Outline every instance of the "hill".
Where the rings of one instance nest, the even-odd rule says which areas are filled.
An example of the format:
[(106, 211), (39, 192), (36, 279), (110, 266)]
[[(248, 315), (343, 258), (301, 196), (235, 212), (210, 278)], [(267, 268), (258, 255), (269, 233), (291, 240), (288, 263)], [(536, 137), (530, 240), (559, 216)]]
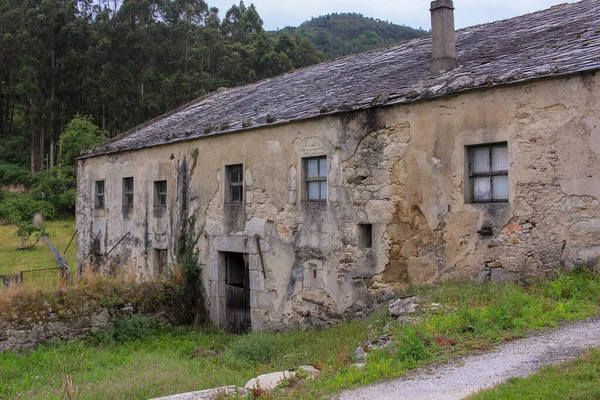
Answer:
[(358, 53), (391, 45), (401, 41), (429, 35), (427, 31), (396, 24), (368, 17), (355, 13), (336, 13), (317, 17), (303, 23), (297, 27), (287, 27), (277, 31), (270, 32), (275, 38), (287, 33), (292, 36), (298, 35), (308, 38), (318, 50), (322, 51), (327, 59), (331, 59), (345, 55)]

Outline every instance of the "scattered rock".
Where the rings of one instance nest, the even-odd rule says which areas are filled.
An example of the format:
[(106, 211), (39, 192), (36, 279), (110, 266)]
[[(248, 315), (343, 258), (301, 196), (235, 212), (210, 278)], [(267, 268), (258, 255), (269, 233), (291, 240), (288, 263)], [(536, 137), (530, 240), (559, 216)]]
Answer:
[(298, 367), (298, 371), (302, 371), (308, 377), (305, 379), (313, 379), (317, 377), (321, 374), (320, 370), (312, 366), (308, 365), (305, 365)]
[(384, 334), (384, 335), (369, 341), (366, 346), (367, 348), (372, 349), (381, 349), (390, 347), (393, 343), (392, 336), (388, 334)]
[(417, 302), (417, 296), (413, 296), (394, 300), (390, 300), (388, 307), (389, 314), (392, 318), (396, 318), (403, 315), (408, 314), (412, 314), (418, 312), (420, 308), (419, 304)]
[(357, 347), (352, 353), (353, 359), (358, 362), (361, 362), (365, 360), (367, 355), (367, 354), (364, 348), (362, 347)]
[(275, 389), (281, 381), (295, 377), (296, 373), (291, 371), (283, 371), (260, 375), (258, 377), (254, 378), (247, 382), (244, 388), (250, 390), (256, 388), (260, 388), (267, 391)]
[(224, 386), (217, 388), (179, 394), (153, 399), (156, 400), (212, 400), (218, 398), (233, 396), (244, 396), (248, 393), (247, 389), (234, 386)]
[(365, 367), (366, 367), (366, 363), (354, 363), (356, 364), (352, 364), (351, 367), (361, 369)]

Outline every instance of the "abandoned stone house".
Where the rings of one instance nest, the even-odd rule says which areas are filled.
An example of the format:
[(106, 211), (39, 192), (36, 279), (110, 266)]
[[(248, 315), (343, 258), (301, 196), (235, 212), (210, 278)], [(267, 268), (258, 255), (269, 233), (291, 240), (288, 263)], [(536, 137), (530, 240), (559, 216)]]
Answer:
[(561, 268), (600, 267), (600, 1), (582, 1), (499, 22), (454, 31), (452, 0), (432, 2), (432, 36), (404, 42), (389, 48), (334, 60), (243, 87), (220, 90), (134, 129), (82, 155), (78, 162), (77, 232), (79, 268), (91, 267), (110, 272), (134, 271), (138, 279), (152, 277), (177, 264), (178, 241), (190, 217), (194, 216), (203, 286), (211, 320), (220, 325), (233, 323), (257, 329), (280, 329), (359, 315), (400, 285), (430, 283), (442, 279), (527, 279)]

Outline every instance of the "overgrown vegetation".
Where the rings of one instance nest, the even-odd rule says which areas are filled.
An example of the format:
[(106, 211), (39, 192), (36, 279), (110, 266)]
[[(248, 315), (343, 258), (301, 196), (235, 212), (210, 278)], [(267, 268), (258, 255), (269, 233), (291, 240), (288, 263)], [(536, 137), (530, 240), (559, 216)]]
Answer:
[(53, 219), (56, 215), (56, 211), (54, 205), (48, 201), (44, 200), (39, 200), (30, 195), (25, 194), (23, 195), (7, 195), (4, 201), (0, 201), (0, 221), (5, 223), (17, 225), (21, 223), (31, 223), (35, 214), (40, 213), (44, 217), (48, 219)]
[(31, 185), (32, 181), (30, 170), (24, 166), (8, 162), (0, 158), (0, 186), (16, 185), (23, 185), (27, 187)]
[[(279, 390), (274, 398), (324, 398), (343, 389), (399, 376), (411, 369), (432, 361), (441, 361), (466, 353), (488, 349), (496, 343), (522, 336), (533, 330), (556, 326), (561, 322), (589, 317), (599, 313), (600, 277), (584, 271), (558, 275), (555, 280), (540, 280), (525, 287), (507, 283), (494, 283), (487, 285), (445, 282), (434, 286), (410, 288), (407, 292), (419, 296), (425, 309), (417, 315), (418, 319), (403, 324), (389, 319), (385, 311), (374, 314), (368, 320), (344, 322), (325, 329), (279, 333), (253, 333), (246, 335), (233, 335), (207, 328), (199, 330), (185, 328), (153, 330), (132, 341), (86, 342), (63, 344), (52, 349), (42, 348), (29, 352), (0, 354), (0, 396), (13, 397), (20, 393), (32, 398), (53, 398), (60, 388), (54, 352), (64, 359), (85, 352), (84, 363), (78, 368), (86, 370), (84, 378), (75, 384), (82, 388), (82, 398), (97, 399), (107, 398), (122, 399), (147, 398), (232, 384), (242, 385), (257, 374), (296, 368), (300, 365), (311, 364), (322, 370), (321, 378), (311, 381), (298, 381)], [(368, 351), (365, 368), (352, 367), (354, 349), (376, 339), (382, 335), (389, 335), (393, 341), (390, 347)]]
[[(44, 322), (48, 320), (47, 307), (51, 306), (60, 318), (67, 319), (72, 315), (88, 315), (91, 311), (105, 307), (109, 308), (123, 306), (130, 304), (135, 306), (140, 313), (152, 313), (160, 311), (162, 306), (168, 306), (169, 311), (173, 311), (169, 316), (173, 321), (181, 322), (182, 317), (178, 311), (182, 297), (182, 293), (177, 284), (165, 281), (157, 281), (138, 283), (129, 280), (125, 277), (110, 279), (89, 274), (82, 278), (75, 276), (72, 282), (64, 282), (60, 287), (48, 288), (37, 287), (33, 288), (18, 286), (9, 288), (0, 292), (0, 322), (16, 322), (22, 324)], [(152, 330), (156, 327), (153, 321), (140, 316), (136, 316), (122, 321), (122, 325), (115, 328), (113, 337), (117, 342), (121, 342), (140, 338), (145, 335), (138, 336), (139, 332)]]
[(121, 343), (130, 342), (143, 339), (147, 337), (158, 329), (158, 322), (153, 318), (139, 314), (135, 314), (117, 321), (114, 328), (109, 330), (100, 331), (92, 334), (90, 339), (91, 343), (108, 345), (116, 343)]
[(600, 391), (600, 350), (593, 348), (590, 352), (574, 361), (559, 365), (545, 368), (539, 373), (525, 379), (519, 378), (514, 378), (495, 388), (470, 397), (471, 400), (497, 400), (520, 399), (536, 400), (557, 399), (600, 399)]
[[(62, 166), (55, 166), (46, 170), (40, 171), (32, 178), (24, 168), (13, 166), (4, 170), (11, 173), (3, 175), (3, 166), (9, 165), (0, 161), (0, 183), (5, 184), (17, 185), (28, 192), (16, 194), (8, 194), (0, 188), (0, 223), (17, 225), (16, 233), (20, 238), (21, 242), (20, 249), (26, 249), (34, 247), (42, 236), (47, 234), (44, 224), (44, 220), (50, 220), (60, 216), (74, 215), (76, 196), (76, 181), (73, 164), (73, 160), (81, 151), (89, 148), (99, 143), (104, 139), (98, 127), (93, 124), (90, 117), (77, 115), (67, 126), (61, 138), (63, 152), (60, 157)], [(35, 214), (40, 214), (43, 218), (33, 221)]]
[(206, 319), (204, 307), (204, 295), (202, 291), (201, 274), (201, 266), (199, 262), (199, 251), (197, 247), (200, 233), (196, 233), (196, 217), (192, 216), (185, 222), (185, 226), (179, 239), (178, 256), (179, 268), (182, 270), (185, 296), (185, 303), (184, 308), (186, 311), (186, 324), (193, 325), (203, 323)]

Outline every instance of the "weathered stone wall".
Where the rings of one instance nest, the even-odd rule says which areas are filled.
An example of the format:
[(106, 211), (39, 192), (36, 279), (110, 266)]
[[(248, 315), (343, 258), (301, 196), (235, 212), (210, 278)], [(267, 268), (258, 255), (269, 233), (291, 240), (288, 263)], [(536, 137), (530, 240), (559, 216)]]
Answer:
[[(55, 309), (48, 304), (44, 309), (33, 315), (22, 318), (16, 318), (9, 322), (0, 320), (0, 351), (13, 350), (18, 350), (35, 347), (42, 343), (52, 343), (58, 341), (69, 341), (87, 336), (89, 333), (111, 328), (118, 319), (136, 312), (135, 308), (130, 304), (118, 307), (95, 309), (84, 304), (81, 309), (76, 311), (72, 309), (59, 310)], [(40, 314), (45, 314), (43, 318), (37, 318)]]
[[(223, 251), (249, 253), (253, 329), (276, 329), (307, 324), (322, 324), (338, 318), (358, 316), (397, 286), (432, 282), (441, 279), (520, 279), (547, 273), (551, 270), (582, 265), (597, 267), (600, 254), (600, 179), (598, 163), (600, 155), (600, 78), (590, 73), (575, 76), (483, 90), (412, 104), (394, 106), (225, 135), (83, 160), (78, 165), (78, 264), (96, 266), (112, 271), (129, 268), (141, 279), (153, 274), (153, 248), (168, 248), (170, 262), (174, 265), (182, 216), (196, 215), (201, 265), (211, 318), (218, 324), (225, 323), (224, 268)], [(508, 142), (510, 202), (503, 204), (469, 204), (465, 199), (467, 145)], [(301, 158), (323, 155), (328, 159), (328, 202), (304, 202)], [(225, 165), (244, 164), (244, 204), (240, 207), (225, 204)], [(153, 180), (168, 180), (168, 208), (162, 213), (153, 208)], [(135, 176), (135, 207), (128, 211), (121, 208), (122, 177)], [(105, 180), (107, 208), (101, 211), (93, 209), (93, 188), (95, 180)], [(373, 224), (373, 247), (361, 249), (358, 243), (358, 224)], [(128, 232), (132, 233), (108, 257), (96, 256), (111, 249)], [(483, 223), (491, 224), (493, 236), (480, 236)], [(259, 235), (263, 266), (255, 237)]]
[(95, 285), (83, 286), (64, 289), (56, 293), (26, 293), (17, 294), (12, 298), (4, 298), (0, 306), (0, 352), (11, 349), (16, 350), (35, 347), (42, 343), (52, 343), (58, 341), (67, 341), (84, 337), (93, 332), (112, 328), (117, 320), (135, 314), (141, 314), (153, 317), (162, 323), (170, 325), (178, 325), (182, 320), (181, 291), (175, 286), (152, 283), (137, 285), (112, 284), (108, 282), (100, 282)]

